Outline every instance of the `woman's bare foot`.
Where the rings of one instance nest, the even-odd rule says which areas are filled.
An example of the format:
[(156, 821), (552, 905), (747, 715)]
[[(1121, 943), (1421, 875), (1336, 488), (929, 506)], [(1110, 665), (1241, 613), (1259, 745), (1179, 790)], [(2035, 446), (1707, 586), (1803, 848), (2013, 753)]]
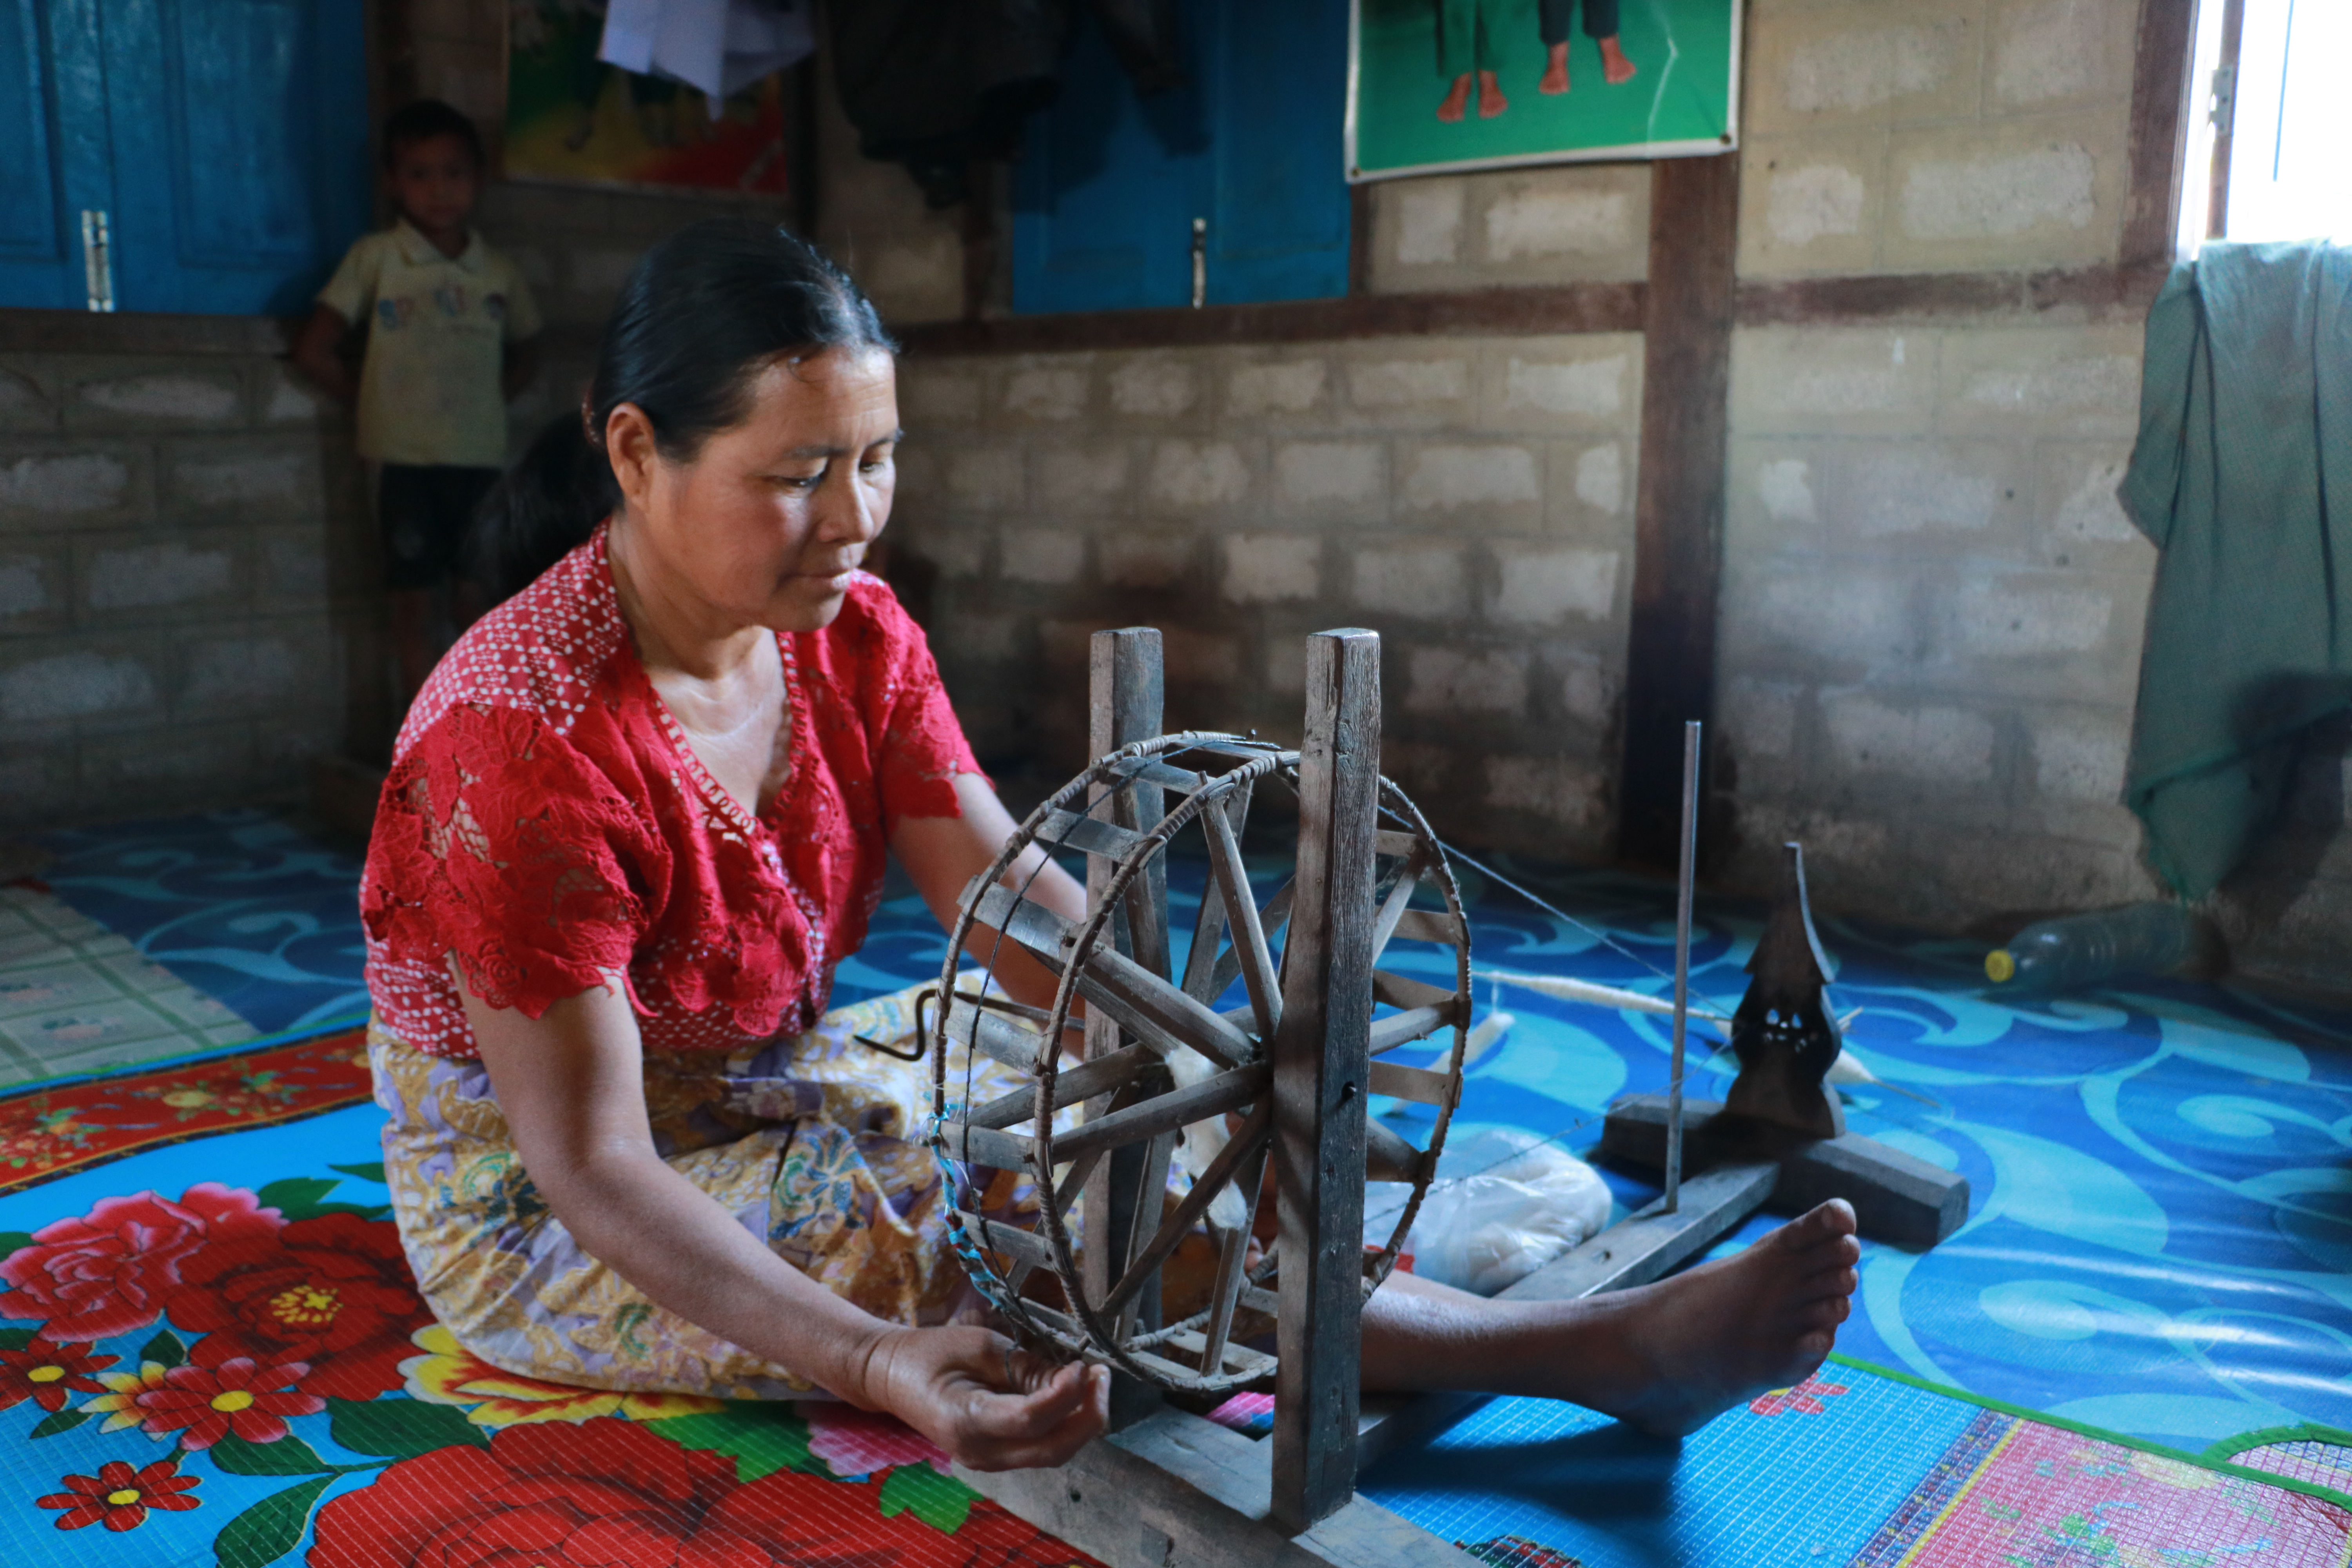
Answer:
[(1547, 67), (1538, 83), (1538, 91), (1549, 95), (1559, 95), (1570, 92), (1571, 86), (1569, 69), (1569, 44), (1561, 43), (1549, 46)]
[(1726, 1410), (1764, 1391), (1799, 1384), (1820, 1366), (1834, 1344), (1836, 1329), (1849, 1316), (1859, 1254), (1853, 1211), (1843, 1200), (1830, 1200), (1743, 1251), (1653, 1285), (1598, 1300), (1620, 1310), (1623, 1357), (1616, 1370), (1631, 1378), (1619, 1389), (1597, 1387), (1570, 1397), (1654, 1433), (1680, 1436), (1697, 1429)]
[(1465, 72), (1455, 79), (1449, 91), (1437, 110), (1437, 118), (1444, 123), (1457, 123), (1465, 119), (1467, 102), (1472, 86), (1472, 75)]
[(1500, 89), (1496, 72), (1482, 69), (1478, 74), (1479, 115), (1483, 119), (1493, 119), (1507, 110), (1507, 100)]
[(1852, 1206), (1833, 1199), (1769, 1235), (1742, 1253), (1639, 1289), (1570, 1301), (1486, 1300), (1408, 1274), (1394, 1274), (1365, 1306), (1361, 1373), (1367, 1391), (1451, 1389), (1568, 1400), (1665, 1436), (1686, 1434), (1761, 1391), (1796, 1384), (1820, 1367), (1849, 1312), (1860, 1252)]
[(1623, 54), (1618, 36), (1612, 35), (1596, 41), (1602, 58), (1604, 80), (1611, 85), (1621, 85), (1630, 80), (1636, 73), (1636, 66)]

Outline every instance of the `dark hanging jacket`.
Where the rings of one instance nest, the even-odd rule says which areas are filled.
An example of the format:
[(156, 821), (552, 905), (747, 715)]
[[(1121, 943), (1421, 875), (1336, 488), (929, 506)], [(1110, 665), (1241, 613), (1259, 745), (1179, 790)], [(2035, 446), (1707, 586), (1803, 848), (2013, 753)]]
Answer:
[[(829, 0), (829, 39), (839, 97), (867, 158), (905, 163), (934, 207), (953, 205), (968, 195), (971, 162), (1012, 158), (1026, 117), (1055, 100), (1057, 73), (1080, 0)], [(1183, 78), (1172, 0), (1084, 0), (1141, 94), (1163, 90)]]

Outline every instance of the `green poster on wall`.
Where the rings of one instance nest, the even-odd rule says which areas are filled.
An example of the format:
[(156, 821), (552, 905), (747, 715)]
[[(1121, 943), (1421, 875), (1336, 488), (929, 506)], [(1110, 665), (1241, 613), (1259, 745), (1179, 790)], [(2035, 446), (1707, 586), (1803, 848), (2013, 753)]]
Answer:
[(1718, 153), (1736, 145), (1740, 15), (1738, 0), (1354, 0), (1347, 140), (1348, 174), (1351, 182), (1436, 172), (1558, 163)]

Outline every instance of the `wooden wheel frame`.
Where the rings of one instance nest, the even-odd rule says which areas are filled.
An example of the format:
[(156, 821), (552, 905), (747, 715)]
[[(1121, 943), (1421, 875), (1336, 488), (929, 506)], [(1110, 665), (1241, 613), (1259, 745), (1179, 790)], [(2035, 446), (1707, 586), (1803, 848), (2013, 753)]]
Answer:
[[(964, 1210), (967, 1187), (950, 1180), (950, 1233), (972, 1282), (1019, 1331), (1066, 1354), (1103, 1361), (1162, 1389), (1210, 1395), (1266, 1382), (1279, 1361), (1231, 1340), (1237, 1308), (1276, 1316), (1280, 1243), (1254, 1273), (1244, 1266), (1277, 1130), (1274, 1049), (1284, 1012), (1287, 942), (1278, 956), (1268, 940), (1288, 921), (1295, 876), (1261, 905), (1248, 881), (1238, 843), (1255, 785), (1268, 778), (1298, 788), (1300, 753), (1228, 733), (1186, 732), (1142, 740), (1107, 754), (1035, 808), (961, 899), (930, 1028), (937, 1147), (950, 1162), (1026, 1173), (1038, 1185), (1038, 1228), (1029, 1231)], [(1370, 1060), (1364, 1091), (1432, 1105), (1437, 1119), (1425, 1151), (1367, 1118), (1366, 1176), (1412, 1188), (1384, 1246), (1364, 1251), (1360, 1289), (1367, 1298), (1389, 1274), (1431, 1183), (1458, 1097), (1470, 1011), (1469, 931), (1445, 852), (1403, 791), (1380, 777), (1379, 805), (1398, 828), (1374, 833)], [(960, 963), (976, 927), (1028, 952), (1059, 977), (1052, 1007), (1040, 1010), (973, 992)], [(1159, 1323), (1160, 1268), (1228, 1190), (1227, 1225), (1209, 1226), (1219, 1255), (1209, 1307), (1173, 1323)], [(1076, 924), (1028, 900), (1011, 869), (1030, 847), (1078, 849), (1089, 857), (1090, 915)], [(1181, 975), (1172, 972), (1165, 860), (1171, 841), (1196, 826), (1206, 841), (1210, 874)], [(976, 1107), (961, 1104), (947, 1068), (950, 1041), (1029, 1076), (1032, 1086)], [(1451, 949), (1451, 988), (1377, 968), (1382, 952), (1399, 939)], [(1167, 1178), (1180, 1142), (1196, 1129), (1203, 1149), (1223, 1142), (1179, 1203), (1167, 1204)], [(1451, 1026), (1454, 1037), (1441, 1067), (1423, 1068), (1381, 1060), (1383, 1054)], [(1060, 1281), (1068, 1312), (1026, 1299), (1023, 1289), (1040, 1268)], [(1087, 1003), (1085, 1059), (1066, 1066), (1062, 1048), (1079, 998)], [(1080, 1251), (1068, 1215), (1082, 1193), (1090, 1248)], [(1238, 979), (1246, 1001), (1224, 1012), (1215, 1005)], [(1056, 1131), (1055, 1119), (1075, 1107), (1083, 1119)], [(1443, 908), (1412, 908), (1418, 889)]]

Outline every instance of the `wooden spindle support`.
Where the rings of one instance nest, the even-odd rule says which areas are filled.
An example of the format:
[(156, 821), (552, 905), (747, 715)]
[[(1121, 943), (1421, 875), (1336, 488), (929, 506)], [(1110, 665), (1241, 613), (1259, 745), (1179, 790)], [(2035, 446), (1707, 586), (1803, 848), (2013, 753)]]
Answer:
[(1271, 1519), (1282, 1530), (1304, 1531), (1347, 1505), (1353, 1497), (1359, 1409), (1363, 1213), (1381, 722), (1378, 635), (1343, 628), (1307, 640), (1307, 710), (1299, 772), (1300, 821), (1296, 886), (1285, 960), (1282, 1016), (1273, 1043), (1274, 1146), (1280, 1230), (1277, 1404), (1271, 1442)]
[[(1162, 733), (1164, 689), (1160, 632), (1150, 626), (1097, 631), (1090, 641), (1089, 750), (1096, 757)], [(1081, 1193), (1087, 1244), (1081, 1257), (1088, 1297), (1101, 1302), (1124, 1272), (1136, 1242), (1134, 1217), (1153, 1151), (1149, 1144), (1134, 1144), (1114, 1150), (1096, 1165)], [(1155, 915), (1114, 922), (1118, 950), (1164, 976), (1167, 969), (1167, 941), (1155, 912), (1165, 908), (1164, 868), (1153, 867), (1152, 884), (1127, 901), (1130, 912), (1148, 904)], [(1104, 803), (1098, 791), (1089, 815), (1128, 829), (1149, 828), (1163, 815), (1163, 792), (1156, 786), (1134, 784)], [(1123, 1426), (1158, 1405), (1157, 1391), (1114, 1370), (1113, 1425)], [(1156, 1068), (1114, 1093), (1088, 1101), (1085, 1116), (1092, 1120), (1173, 1087)], [(1092, 1061), (1121, 1047), (1121, 1028), (1103, 1008), (1090, 1008), (1086, 1029), (1086, 1056)], [(1089, 905), (1105, 898), (1113, 867), (1101, 856), (1088, 855), (1087, 861)], [(1160, 1322), (1160, 1283), (1155, 1277), (1137, 1292), (1137, 1318), (1150, 1327)]]

